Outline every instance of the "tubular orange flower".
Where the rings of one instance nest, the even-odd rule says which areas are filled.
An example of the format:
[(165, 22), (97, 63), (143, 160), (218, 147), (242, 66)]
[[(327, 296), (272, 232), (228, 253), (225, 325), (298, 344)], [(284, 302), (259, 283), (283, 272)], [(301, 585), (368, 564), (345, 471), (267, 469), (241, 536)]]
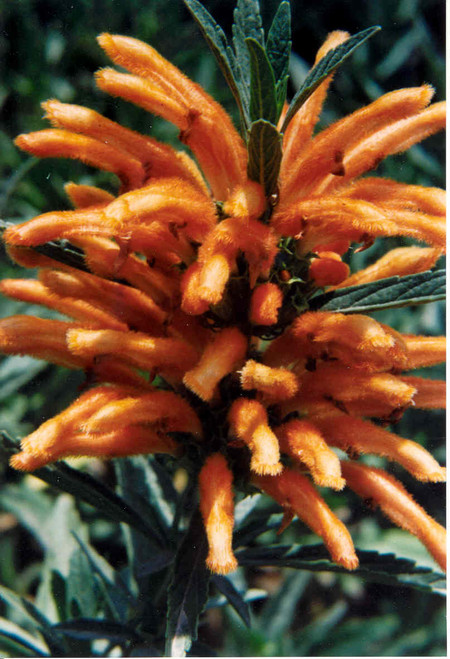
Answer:
[(369, 499), (380, 506), (384, 513), (396, 524), (419, 538), (427, 548), (444, 571), (446, 568), (445, 545), (446, 547), (445, 530), (430, 517), (425, 512), (411, 497), (396, 479), (382, 470), (349, 462), (343, 462), (342, 467), (348, 486), (361, 496)]
[[(209, 545), (207, 565), (214, 572), (224, 574), (238, 567), (232, 551), (233, 489), (245, 481), (269, 494), (285, 511), (282, 530), (296, 514), (323, 539), (334, 561), (351, 570), (359, 564), (348, 529), (327, 506), (315, 487), (349, 488), (379, 505), (393, 522), (417, 536), (443, 566), (444, 532), (386, 472), (339, 458), (338, 448), (356, 459), (360, 453), (374, 453), (396, 461), (421, 481), (443, 481), (446, 472), (424, 448), (381, 427), (399, 419), (407, 407), (443, 407), (443, 383), (403, 372), (436, 364), (445, 358), (444, 338), (404, 335), (364, 314), (320, 310), (322, 286), (338, 299), (334, 290), (419, 273), (433, 267), (445, 249), (444, 191), (373, 177), (360, 178), (386, 156), (401, 152), (444, 126), (444, 104), (429, 105), (434, 91), (428, 86), (393, 91), (315, 134), (315, 127), (332, 75), (325, 77), (293, 117), (287, 106), (279, 119), (253, 121), (247, 126), (246, 106), (240, 107), (247, 145), (220, 104), (149, 46), (129, 37), (102, 34), (98, 41), (114, 62), (129, 72), (101, 69), (95, 79), (102, 90), (132, 102), (176, 125), (183, 152), (123, 127), (92, 110), (52, 99), (43, 105), (52, 128), (17, 137), (18, 146), (37, 156), (74, 158), (117, 175), (120, 185), (116, 196), (97, 187), (70, 182), (64, 186), (74, 210), (47, 212), (27, 222), (8, 227), (3, 236), (10, 256), (22, 266), (39, 269), (38, 280), (6, 279), (0, 286), (4, 295), (59, 311), (73, 321), (14, 316), (0, 321), (0, 350), (6, 354), (26, 354), (87, 373), (87, 389), (73, 404), (26, 437), (10, 463), (17, 469), (31, 470), (71, 455), (114, 457), (163, 452), (183, 459), (198, 477), (201, 512)], [(377, 237), (406, 236), (429, 245), (397, 247), (361, 271), (350, 274), (351, 252), (359, 244), (366, 249)], [(349, 37), (346, 32), (333, 32), (317, 54), (316, 62)], [(60, 241), (69, 241), (74, 248), (70, 263)], [(267, 134), (273, 136), (269, 160), (264, 160)]]
[(225, 574), (237, 568), (237, 561), (232, 551), (233, 508), (232, 473), (228, 467), (224, 456), (219, 453), (213, 453), (206, 460), (199, 474), (200, 496), (200, 508), (204, 522), (209, 545), (209, 553), (206, 561), (209, 568), (214, 572), (221, 574)]

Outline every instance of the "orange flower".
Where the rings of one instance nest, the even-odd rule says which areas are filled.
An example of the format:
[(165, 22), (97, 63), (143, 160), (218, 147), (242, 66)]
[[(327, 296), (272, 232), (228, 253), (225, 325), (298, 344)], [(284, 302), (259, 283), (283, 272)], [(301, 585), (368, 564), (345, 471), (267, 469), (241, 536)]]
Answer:
[[(129, 37), (102, 34), (98, 41), (113, 61), (130, 73), (103, 68), (95, 79), (102, 90), (130, 101), (178, 126), (183, 147), (180, 151), (119, 125), (89, 109), (52, 100), (43, 104), (52, 128), (17, 137), (18, 146), (39, 157), (70, 157), (117, 175), (120, 185), (117, 196), (95, 187), (68, 182), (65, 188), (74, 210), (49, 212), (4, 231), (9, 256), (26, 267), (39, 269), (39, 280), (3, 280), (0, 291), (10, 297), (56, 310), (72, 320), (45, 320), (28, 316), (14, 316), (0, 321), (0, 350), (6, 354), (27, 354), (66, 367), (86, 370), (90, 387), (70, 406), (24, 439), (11, 465), (28, 471), (71, 455), (111, 457), (162, 452), (188, 460), (197, 455), (193, 470), (199, 474), (200, 506), (209, 545), (208, 568), (222, 574), (238, 567), (232, 551), (234, 471), (277, 501), (285, 511), (283, 529), (296, 514), (324, 540), (333, 560), (352, 570), (359, 564), (348, 530), (327, 505), (314, 486), (342, 489), (346, 485), (379, 505), (393, 522), (417, 536), (443, 566), (444, 532), (388, 474), (355, 462), (360, 453), (374, 453), (395, 461), (421, 481), (442, 481), (446, 473), (424, 448), (379, 426), (397, 420), (407, 407), (433, 408), (444, 404), (442, 382), (403, 373), (440, 362), (445, 357), (444, 338), (406, 336), (365, 315), (308, 310), (309, 298), (321, 287), (333, 289), (422, 272), (432, 267), (445, 249), (443, 191), (374, 177), (359, 178), (386, 156), (401, 152), (444, 126), (444, 104), (429, 105), (433, 92), (429, 86), (393, 91), (314, 135), (314, 129), (332, 76), (327, 76), (293, 117), (282, 136), (283, 154), (276, 192), (268, 197), (260, 183), (249, 179), (247, 146), (221, 106), (151, 47)], [(430, 245), (395, 248), (364, 269), (351, 275), (346, 259), (355, 243), (370, 245), (377, 237), (407, 236)], [(81, 255), (82, 269), (67, 264), (43, 244), (68, 239)], [(333, 32), (317, 54), (316, 62), (349, 37), (345, 32)], [(333, 447), (346, 451), (354, 460), (341, 460)]]

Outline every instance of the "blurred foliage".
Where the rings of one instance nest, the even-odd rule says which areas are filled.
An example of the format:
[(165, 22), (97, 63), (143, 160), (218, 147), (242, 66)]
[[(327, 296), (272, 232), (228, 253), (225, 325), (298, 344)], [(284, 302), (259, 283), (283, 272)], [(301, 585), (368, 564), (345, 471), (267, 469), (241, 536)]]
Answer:
[[(154, 628), (167, 597), (167, 574), (173, 564), (176, 535), (185, 529), (190, 496), (181, 497), (161, 472), (172, 474), (176, 486), (180, 477), (171, 461), (135, 459), (106, 465), (95, 460), (75, 463), (87, 477), (94, 476), (106, 490), (96, 493), (98, 504), (58, 491), (84, 490), (70, 471), (51, 471), (47, 485), (31, 476), (24, 478), (1, 465), (0, 542), (1, 653), (10, 656), (107, 656), (119, 647), (130, 656), (157, 656), (162, 630)], [(94, 39), (102, 31), (118, 32), (146, 40), (211, 92), (237, 118), (231, 94), (181, 0), (73, 0), (66, 4), (56, 0), (0, 0), (0, 218), (18, 222), (48, 210), (68, 208), (62, 185), (69, 180), (117, 189), (114, 177), (73, 162), (54, 160), (38, 161), (19, 152), (12, 141), (16, 134), (45, 127), (39, 103), (49, 98), (85, 104), (134, 129), (175, 143), (177, 132), (172, 126), (122, 101), (108, 98), (94, 87), (93, 72), (108, 62)], [(209, 600), (191, 655), (323, 656), (437, 656), (445, 654), (445, 619), (441, 596), (431, 591), (425, 575), (407, 566), (420, 589), (380, 578), (375, 581), (333, 571), (330, 563), (321, 573), (282, 567), (273, 558), (273, 567), (243, 566), (227, 580), (211, 579)], [(354, 33), (377, 23), (384, 29), (355, 52), (336, 76), (320, 123), (324, 126), (392, 89), (429, 82), (435, 87), (438, 101), (444, 94), (444, 3), (440, 0), (407, 0), (358, 3), (353, 0), (293, 0), (293, 53), (288, 94), (293, 97), (327, 32), (337, 28)], [(1, 427), (18, 438), (67, 405), (82, 384), (83, 375), (57, 369), (30, 358), (6, 357), (0, 364)], [(350, 527), (357, 547), (416, 560), (420, 566), (434, 568), (431, 560), (416, 539), (390, 527), (379, 514), (368, 515), (362, 503), (350, 495), (344, 508), (342, 495), (330, 494), (326, 498)], [(439, 135), (380, 166), (378, 173), (395, 179), (429, 185), (444, 185), (443, 136)], [(253, 497), (240, 506), (254, 508), (239, 520), (242, 545), (254, 550), (277, 542), (278, 509)], [(443, 306), (435, 304), (400, 311), (387, 309), (376, 316), (402, 331), (441, 335), (444, 325)], [(397, 425), (400, 433), (425, 445), (443, 461), (443, 417), (438, 413), (411, 412)], [(401, 473), (403, 482), (430, 514), (443, 521), (444, 486), (419, 484)], [(119, 501), (107, 499), (117, 479), (133, 519), (150, 518), (163, 537), (164, 550), (148, 532), (125, 524), (127, 520), (117, 515)], [(203, 3), (229, 33), (234, 3), (212, 0)], [(283, 545), (316, 543), (297, 520), (282, 534)], [(396, 241), (388, 239), (353, 257), (357, 268), (371, 262)], [(125, 482), (139, 470), (147, 475), (137, 506)], [(2, 315), (37, 312), (36, 308), (2, 300)], [(22, 272), (2, 254), (1, 276), (21, 276)], [(262, 0), (263, 20), (269, 22), (279, 0)], [(158, 504), (162, 490), (169, 501), (167, 509), (142, 504), (144, 494)], [(320, 549), (309, 559), (323, 560)], [(441, 378), (442, 369), (432, 371)]]

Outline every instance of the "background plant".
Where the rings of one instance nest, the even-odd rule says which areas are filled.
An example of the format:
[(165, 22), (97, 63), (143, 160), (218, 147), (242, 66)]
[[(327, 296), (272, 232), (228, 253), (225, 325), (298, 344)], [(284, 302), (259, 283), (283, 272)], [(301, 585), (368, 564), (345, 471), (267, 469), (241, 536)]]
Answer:
[[(82, 656), (109, 653), (115, 645), (134, 657), (162, 652), (169, 567), (189, 516), (189, 490), (181, 495), (183, 471), (174, 472), (175, 484), (167, 475), (172, 465), (160, 459), (133, 458), (105, 466), (99, 463), (44, 469), (37, 475), (50, 485), (43, 489), (34, 477), (23, 478), (4, 470), (0, 503), (3, 508), (0, 569), (5, 622), (1, 630), (2, 651), (15, 656)], [(281, 538), (285, 549), (269, 551), (280, 517), (256, 497), (242, 502), (238, 509), (237, 543), (249, 547), (240, 558), (245, 567), (230, 580), (215, 576), (210, 586), (211, 596), (190, 653), (252, 654), (375, 655), (440, 654), (443, 650), (443, 612), (438, 594), (441, 584), (430, 571), (418, 570), (407, 560), (400, 563), (367, 552), (357, 577), (344, 574), (329, 562), (321, 548), (302, 548), (316, 542), (297, 521)], [(10, 141), (17, 133), (42, 127), (38, 103), (49, 97), (89, 105), (128, 126), (149, 133), (148, 116), (131, 105), (108, 99), (93, 88), (92, 73), (103, 61), (94, 36), (104, 30), (129, 34), (150, 42), (234, 112), (234, 102), (193, 21), (180, 3), (155, 0), (147, 5), (131, 1), (126, 6), (81, 0), (66, 6), (50, 2), (1, 3), (3, 67), (0, 91), (2, 126), (0, 208), (4, 219), (23, 220), (50, 209), (68, 207), (61, 186), (69, 179), (108, 186), (111, 182), (105, 173), (86, 174), (86, 168), (67, 161), (38, 162), (19, 153)], [(327, 123), (393, 88), (430, 82), (436, 86), (438, 101), (442, 96), (441, 3), (400, 1), (393, 15), (391, 2), (363, 4), (335, 1), (328, 3), (293, 3), (293, 49), (306, 59), (293, 58), (293, 79), (297, 85), (327, 32), (338, 27), (354, 33), (377, 23), (384, 30), (353, 54), (336, 77), (322, 122)], [(1, 424), (14, 437), (21, 436), (71, 401), (82, 378), (27, 358), (8, 357), (0, 365)], [(345, 513), (350, 521), (356, 545), (415, 559), (424, 567), (432, 564), (414, 540), (391, 528), (380, 518), (365, 520), (362, 506), (350, 497)], [(382, 174), (406, 181), (429, 185), (442, 185), (441, 136), (399, 157), (389, 159)], [(181, 562), (178, 571), (179, 616), (171, 615), (173, 642), (178, 640), (176, 625), (185, 609), (197, 614), (191, 596), (205, 588), (201, 547), (194, 550), (189, 535), (184, 542), (185, 564), (189, 565), (189, 551), (198, 570), (185, 575)], [(402, 331), (442, 334), (443, 313), (439, 303), (397, 312), (383, 312), (383, 319)], [(405, 415), (404, 434), (425, 444), (440, 459), (437, 447), (442, 435), (442, 423), (437, 414), (414, 414), (414, 422)], [(442, 522), (442, 487), (419, 488), (411, 480), (405, 484), (434, 516)], [(229, 33), (231, 5), (212, 1), (204, 4)], [(151, 134), (166, 139), (176, 135), (165, 123), (153, 120)], [(18, 276), (18, 271), (5, 258), (1, 266), (3, 276)], [(263, 2), (264, 19), (271, 18), (279, 2)], [(2, 300), (4, 316), (14, 312), (20, 305)], [(377, 246), (360, 256), (374, 261)], [(182, 587), (194, 577), (198, 590)], [(7, 455), (10, 445), (5, 437), (3, 452)], [(111, 494), (116, 481), (119, 495)], [(253, 617), (251, 632), (245, 625)]]

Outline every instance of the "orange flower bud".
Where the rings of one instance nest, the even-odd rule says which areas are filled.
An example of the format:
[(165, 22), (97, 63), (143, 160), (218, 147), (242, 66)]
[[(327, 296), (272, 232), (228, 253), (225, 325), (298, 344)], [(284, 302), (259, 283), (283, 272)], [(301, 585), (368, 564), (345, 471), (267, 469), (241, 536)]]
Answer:
[(249, 446), (251, 453), (251, 460), (250, 467), (254, 473), (275, 475), (282, 471), (282, 466), (279, 461), (280, 455), (278, 440), (268, 424), (267, 412), (264, 406), (257, 401), (246, 398), (239, 398), (232, 403), (229, 413), (230, 431)]
[(348, 276), (349, 272), (349, 267), (341, 259), (339, 255), (331, 251), (324, 251), (320, 253), (319, 257), (312, 260), (309, 270), (309, 276), (319, 288), (338, 284)]
[(256, 389), (263, 394), (263, 398), (271, 402), (281, 401), (290, 398), (296, 394), (298, 389), (298, 384), (296, 376), (289, 370), (281, 368), (277, 369), (266, 366), (253, 360), (248, 360), (241, 371), (241, 385), (244, 390), (249, 390)]
[(299, 460), (307, 466), (316, 484), (323, 487), (330, 487), (336, 490), (342, 490), (346, 481), (342, 478), (339, 458), (328, 446), (322, 435), (314, 424), (308, 421), (294, 419), (279, 427), (276, 433), (279, 440), (281, 450)]
[(214, 397), (216, 386), (221, 379), (230, 372), (244, 359), (247, 348), (247, 339), (238, 329), (231, 327), (222, 330), (216, 334), (211, 342), (206, 347), (196, 366), (187, 372), (183, 379), (184, 384), (206, 402)]
[(446, 570), (446, 530), (434, 520), (416, 503), (401, 484), (392, 476), (382, 470), (350, 462), (342, 462), (342, 470), (349, 487), (355, 491), (358, 495), (379, 505), (382, 511), (398, 526), (406, 530), (417, 537), (423, 543), (442, 569)]
[(267, 282), (256, 286), (252, 294), (250, 306), (250, 320), (251, 324), (269, 326), (277, 323), (278, 319), (278, 314), (283, 302), (283, 295), (281, 290), (275, 283)]
[(206, 561), (207, 565), (212, 572), (219, 574), (226, 574), (236, 569), (238, 564), (232, 550), (232, 534), (234, 521), (233, 510), (232, 474), (227, 465), (226, 459), (219, 453), (214, 453), (207, 458), (199, 474), (200, 498), (200, 508), (208, 540), (209, 552)]
[(344, 524), (335, 516), (307, 478), (294, 470), (285, 468), (279, 476), (259, 476), (253, 478), (254, 483), (286, 509), (293, 512), (310, 527), (312, 531), (323, 538), (324, 542), (334, 561), (350, 570), (355, 569), (358, 565), (358, 561), (350, 535)]

